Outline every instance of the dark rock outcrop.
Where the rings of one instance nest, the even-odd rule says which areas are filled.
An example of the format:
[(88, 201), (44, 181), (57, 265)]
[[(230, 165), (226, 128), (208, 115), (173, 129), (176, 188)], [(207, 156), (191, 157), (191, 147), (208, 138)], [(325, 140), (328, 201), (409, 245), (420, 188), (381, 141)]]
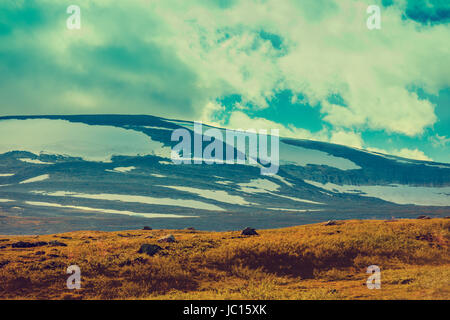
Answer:
[(46, 242), (28, 242), (21, 241), (11, 244), (12, 248), (29, 248), (43, 246), (48, 245), (48, 243)]
[(258, 234), (254, 228), (246, 227), (243, 231), (242, 229), (241, 235), (251, 236), (255, 235), (259, 235)]
[(171, 234), (164, 236), (157, 240), (159, 242), (168, 242), (170, 243), (175, 242), (175, 237)]
[(150, 256), (152, 256), (159, 252), (159, 251), (163, 249), (160, 246), (152, 244), (142, 244), (138, 252), (139, 253), (143, 254), (144, 253)]
[(51, 240), (48, 244), (51, 246), (62, 246), (66, 247), (67, 245), (67, 244), (60, 242), (56, 240), (52, 241)]

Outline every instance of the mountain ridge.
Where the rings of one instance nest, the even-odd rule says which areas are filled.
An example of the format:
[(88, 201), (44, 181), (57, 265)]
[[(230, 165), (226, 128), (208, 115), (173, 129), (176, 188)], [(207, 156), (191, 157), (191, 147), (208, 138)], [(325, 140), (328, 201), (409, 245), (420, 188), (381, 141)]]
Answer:
[[(145, 115), (36, 115), (0, 117), (0, 130), (7, 138), (0, 140), (0, 210), (6, 217), (0, 225), (0, 232), (25, 233), (27, 228), (46, 233), (68, 231), (72, 228), (79, 229), (91, 225), (102, 230), (132, 227), (150, 219), (161, 227), (179, 227), (186, 223), (205, 230), (225, 230), (249, 224), (259, 227), (278, 227), (319, 222), (331, 219), (411, 217), (419, 212), (433, 216), (441, 216), (450, 214), (450, 164), (407, 159), (324, 142), (301, 139), (280, 138), (280, 168), (275, 176), (261, 176), (257, 166), (246, 164), (188, 164), (174, 165), (170, 158), (170, 151), (175, 142), (171, 141), (171, 132), (175, 129), (185, 129), (192, 132), (193, 122)], [(55, 218), (56, 224), (33, 226), (20, 226), (14, 218), (20, 216), (35, 222)], [(183, 216), (174, 219), (168, 215)], [(70, 221), (65, 228), (63, 221)]]

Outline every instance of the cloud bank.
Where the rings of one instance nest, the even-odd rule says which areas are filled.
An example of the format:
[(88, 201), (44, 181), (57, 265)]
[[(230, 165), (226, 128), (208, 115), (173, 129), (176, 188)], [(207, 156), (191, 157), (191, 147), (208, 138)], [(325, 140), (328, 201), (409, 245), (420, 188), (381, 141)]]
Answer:
[[(3, 1), (0, 7), (0, 80), (1, 114), (56, 114), (111, 113), (146, 114), (203, 121), (220, 125), (237, 127), (249, 120), (262, 126), (278, 127), (287, 136), (329, 141), (359, 147), (368, 147), (360, 134), (371, 130), (407, 137), (424, 137), (439, 120), (436, 111), (437, 106), (427, 97), (437, 95), (450, 87), (450, 56), (447, 42), (450, 37), (448, 1), (362, 1), (350, 0), (282, 1), (268, 0), (154, 1), (132, 0), (117, 2), (80, 0), (76, 2), (81, 8), (81, 30), (66, 29), (66, 7), (73, 3), (53, 0)], [(252, 112), (271, 108), (279, 92), (290, 92), (293, 103), (300, 100), (319, 114), (320, 130), (314, 131), (299, 126), (294, 118), (289, 122), (278, 122), (269, 118), (251, 116)], [(381, 30), (367, 30), (367, 6), (374, 3), (381, 6)], [(221, 103), (221, 99), (231, 95), (240, 96), (240, 102), (231, 107)], [(447, 135), (433, 131), (445, 141)], [(418, 88), (428, 96), (418, 95)]]

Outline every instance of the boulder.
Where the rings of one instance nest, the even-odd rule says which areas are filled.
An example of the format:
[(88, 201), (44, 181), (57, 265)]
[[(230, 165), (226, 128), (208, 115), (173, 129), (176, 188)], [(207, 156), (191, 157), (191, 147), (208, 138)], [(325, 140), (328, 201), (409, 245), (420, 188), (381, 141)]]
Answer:
[(333, 220), (330, 220), (328, 221), (323, 225), (328, 226), (337, 225), (337, 222)]
[(148, 226), (144, 226), (142, 230), (152, 230), (152, 228)]
[(138, 252), (139, 253), (143, 254), (144, 253), (150, 256), (152, 256), (154, 255), (162, 249), (160, 246), (152, 244), (142, 244)]
[(175, 237), (171, 234), (164, 236), (157, 240), (159, 242), (175, 242)]
[(432, 219), (428, 216), (425, 215), (421, 215), (416, 218), (418, 219)]
[(246, 227), (243, 231), (242, 229), (241, 235), (251, 236), (255, 235), (259, 235), (258, 234), (254, 228)]

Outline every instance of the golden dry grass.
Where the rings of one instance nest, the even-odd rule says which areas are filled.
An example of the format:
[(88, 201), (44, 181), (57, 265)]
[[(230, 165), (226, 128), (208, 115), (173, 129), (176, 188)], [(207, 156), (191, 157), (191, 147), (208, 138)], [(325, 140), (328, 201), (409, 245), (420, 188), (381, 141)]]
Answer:
[[(0, 250), (0, 297), (4, 299), (361, 299), (450, 299), (450, 219), (413, 220), (405, 219), (397, 221), (363, 221), (359, 220), (343, 221), (334, 226), (319, 224), (271, 230), (258, 230), (259, 236), (240, 236), (240, 232), (207, 232), (180, 230), (138, 230), (115, 232), (81, 231), (55, 235), (37, 236), (0, 236), (0, 246), (7, 246)], [(74, 263), (80, 267), (82, 286), (81, 290), (69, 290), (66, 286), (66, 268)], [(366, 267), (375, 264), (382, 269), (380, 290), (369, 290), (365, 284), (367, 278)], [(56, 240), (66, 243), (67, 247), (44, 246), (31, 248), (12, 248), (9, 244), (19, 241), (35, 242)], [(137, 252), (143, 243), (160, 245), (164, 249), (152, 257)], [(173, 243), (157, 243), (157, 238), (172, 233), (177, 241)]]

